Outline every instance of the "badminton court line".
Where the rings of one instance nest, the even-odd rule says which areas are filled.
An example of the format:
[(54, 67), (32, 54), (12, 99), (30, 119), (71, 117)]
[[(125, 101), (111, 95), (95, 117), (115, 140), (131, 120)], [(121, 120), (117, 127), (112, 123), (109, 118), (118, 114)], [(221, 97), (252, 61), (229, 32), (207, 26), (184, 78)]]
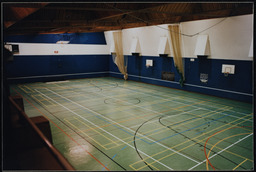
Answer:
[[(154, 97), (156, 97), (166, 101), (169, 101), (181, 104), (189, 105), (191, 105), (186, 103), (178, 102), (174, 101), (173, 99), (169, 99), (163, 98), (159, 96), (150, 94), (148, 93), (143, 93), (129, 88), (119, 87), (122, 89), (126, 90), (130, 90), (130, 91), (142, 94), (147, 95)], [(190, 106), (194, 107), (199, 108), (206, 110), (212, 111), (211, 109), (200, 107), (193, 105)], [(240, 113), (238, 114), (248, 115), (245, 113), (237, 112), (230, 110), (231, 112)], [(227, 114), (232, 117), (240, 119), (238, 118), (241, 118), (230, 114)], [(178, 98), (180, 96), (178, 96), (173, 98), (176, 99), (180, 99)], [(228, 115), (225, 113), (221, 113), (219, 114)], [(249, 121), (253, 122), (252, 121), (252, 120), (243, 119)], [(93, 93), (97, 94), (96, 92), (91, 92), (89, 93)], [(107, 82), (105, 83), (111, 83), (109, 82), (105, 81)], [(83, 88), (80, 90), (84, 90)], [(58, 86), (61, 87), (63, 86)], [(87, 89), (86, 91), (88, 91)], [(190, 100), (189, 102), (191, 102)], [(207, 106), (209, 106), (208, 104)], [(210, 107), (212, 107), (211, 105)]]
[[(109, 119), (106, 117), (96, 112), (73, 101), (57, 93), (56, 93), (53, 91), (47, 88), (44, 89), (46, 89), (53, 93), (54, 94), (59, 96), (77, 105), (78, 106), (83, 108), (87, 110), (104, 118), (114, 123), (116, 123), (116, 124), (133, 132), (136, 132), (132, 130), (131, 129), (124, 126), (110, 119)], [(199, 162), (179, 152), (177, 152), (177, 151), (170, 148), (158, 142), (155, 143), (161, 146), (178, 154), (188, 159), (189, 159), (194, 162), (199, 163)], [(134, 106), (142, 108), (153, 112), (159, 114), (158, 112), (151, 110), (135, 105), (131, 104)], [(153, 142), (154, 142), (156, 141), (150, 138), (146, 137), (144, 137)], [(103, 95), (104, 97), (108, 97), (111, 98), (111, 97)], [(99, 94), (99, 95), (103, 96), (100, 94)], [(144, 136), (141, 134), (140, 134), (140, 135)]]
[[(61, 106), (69, 111), (74, 114), (78, 116), (91, 124), (97, 127), (98, 127), (98, 126), (85, 118), (81, 116), (75, 112), (73, 111), (61, 104), (49, 97), (36, 89), (34, 90), (36, 91), (44, 96), (49, 99)], [(174, 170), (172, 168), (162, 163), (148, 155), (142, 151), (138, 149), (138, 151), (146, 156), (162, 165), (170, 170)], [(134, 147), (124, 141), (118, 137), (112, 134), (101, 128), (98, 128), (101, 130), (107, 133), (113, 137), (119, 140), (124, 143), (128, 146), (132, 148), (133, 149)], [(59, 94), (55, 93), (52, 91), (52, 92), (57, 95)], [(52, 90), (50, 90), (46, 88), (46, 89), (50, 91)], [(94, 111), (90, 110), (88, 110), (92, 112)], [(62, 97), (61, 94), (60, 97)], [(96, 113), (95, 111), (94, 113)]]
[[(210, 157), (208, 159), (210, 159), (221, 153), (226, 150), (240, 142), (252, 135), (254, 134), (252, 133), (248, 135), (241, 139), (240, 139), (234, 143), (230, 145), (224, 149), (223, 149)], [(207, 160), (206, 158), (205, 160), (192, 167), (189, 169), (187, 170), (192, 170), (196, 167), (207, 161)]]
[[(123, 89), (127, 89), (134, 92), (141, 94), (143, 94), (158, 98), (166, 101), (176, 102), (174, 103), (189, 105), (189, 104), (184, 103), (180, 102), (177, 102), (172, 99), (168, 99), (160, 97), (161, 96), (154, 95), (147, 93), (140, 92), (129, 88), (120, 87)], [(195, 105), (191, 105), (193, 107), (200, 108), (205, 110), (209, 110), (212, 111), (212, 110), (207, 108), (201, 107), (199, 107)], [(238, 113), (240, 114), (247, 115), (247, 114), (239, 112), (237, 112), (230, 110), (232, 112)], [(239, 117), (229, 114), (229, 116), (236, 118), (240, 118)], [(174, 97), (174, 99), (180, 99), (175, 97)], [(220, 113), (225, 115), (227, 114), (225, 113)], [(247, 120), (250, 121), (252, 122), (252, 120)], [(248, 119), (243, 119), (246, 120)]]
[[(126, 89), (136, 92), (143, 94), (145, 94), (155, 97), (167, 100), (168, 100), (170, 99), (161, 98), (160, 96), (156, 95), (151, 95), (153, 94), (139, 92), (130, 88), (127, 88), (121, 87), (119, 88)], [(232, 111), (233, 112), (246, 115), (248, 114), (240, 112)], [(176, 96), (176, 97), (173, 98), (176, 99), (181, 99), (178, 97), (182, 97), (180, 96)], [(132, 86), (138, 87), (141, 88), (140, 86), (134, 85), (132, 82)], [(187, 103), (177, 102), (180, 103), (185, 104)], [(111, 83), (107, 81), (106, 81), (104, 82)], [(207, 105), (208, 106), (212, 107), (213, 106)], [(159, 90), (153, 89), (157, 91)], [(169, 93), (172, 94), (174, 93)], [(183, 96), (185, 95), (181, 95)], [(186, 101), (188, 101), (187, 99)], [(191, 102), (190, 100), (189, 102)], [(208, 110), (210, 110), (209, 108)]]
[[(166, 101), (169, 101), (181, 104), (189, 105), (191, 104), (181, 103), (183, 102), (178, 102), (172, 99), (160, 98), (162, 97), (155, 95), (157, 96), (148, 93), (144, 93), (137, 91), (127, 88), (119, 87), (122, 89), (124, 89), (128, 90), (127, 89), (134, 92), (147, 95), (154, 97), (156, 97)], [(233, 117), (238, 119), (241, 118), (230, 114), (223, 113), (219, 113), (225, 115), (225, 116), (227, 115), (231, 117)], [(212, 111), (212, 110), (208, 108), (200, 107), (193, 105), (190, 106), (195, 107), (199, 109), (199, 108), (202, 109)], [(244, 113), (236, 112), (231, 110), (229, 111), (242, 114), (246, 114)], [(252, 120), (244, 119), (242, 120), (244, 120), (252, 122)], [(98, 94), (99, 93), (93, 92), (89, 92), (92, 93)], [(82, 90), (88, 91), (89, 90), (81, 89)], [(175, 96), (174, 99), (177, 99)]]

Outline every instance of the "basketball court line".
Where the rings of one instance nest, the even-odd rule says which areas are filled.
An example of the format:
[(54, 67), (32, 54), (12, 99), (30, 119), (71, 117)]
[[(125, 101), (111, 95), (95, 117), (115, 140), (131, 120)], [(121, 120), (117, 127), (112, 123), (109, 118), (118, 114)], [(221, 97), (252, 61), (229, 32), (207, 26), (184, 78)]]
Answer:
[[(98, 115), (103, 117), (104, 118), (109, 120), (114, 123), (115, 121), (112, 120), (100, 114), (85, 107), (67, 98), (63, 96), (58, 94), (51, 90), (46, 88), (46, 89), (55, 94), (58, 95), (63, 98), (79, 106), (80, 107), (81, 107)], [(180, 153), (178, 153), (178, 154), (187, 158), (187, 159), (191, 159), (190, 160), (195, 162), (197, 163), (199, 162), (187, 156)], [(128, 128), (117, 123), (117, 125), (118, 125), (124, 128), (133, 132), (135, 132), (129, 128)], [(163, 147), (168, 149), (170, 148), (168, 148), (168, 147), (158, 142), (155, 143)], [(153, 142), (154, 142), (154, 140), (150, 138), (146, 137), (144, 137)], [(154, 112), (158, 114), (159, 114), (159, 113), (155, 111), (148, 109), (150, 110), (146, 109), (149, 111)], [(141, 106), (131, 104), (134, 106), (139, 107)], [(178, 152), (172, 149), (169, 150), (171, 150), (174, 152)], [(112, 98), (108, 96), (107, 96), (103, 96), (105, 97)], [(142, 108), (145, 109), (147, 108)]]
[[(49, 99), (53, 101), (69, 111), (74, 114), (78, 116), (91, 124), (97, 127), (97, 125), (91, 122), (85, 118), (76, 113), (62, 105), (56, 101), (47, 96), (36, 89), (34, 90), (36, 91), (43, 95)], [(146, 156), (151, 158), (152, 160), (157, 161), (157, 162), (170, 170), (174, 170), (172, 168), (156, 160), (145, 153), (143, 151), (139, 150), (137, 150), (141, 153)], [(129, 144), (125, 142), (119, 138), (108, 132), (103, 129), (100, 129), (103, 131), (107, 133), (117, 139), (121, 141), (130, 147), (132, 148), (134, 147)], [(56, 94), (58, 95), (57, 92)]]
[[(220, 128), (225, 127), (227, 124), (220, 126), (214, 129), (204, 133), (202, 133), (202, 135), (197, 136), (193, 138), (190, 138), (193, 140), (201, 137)], [(177, 147), (186, 143), (192, 140), (188, 140), (172, 147), (173, 148)], [(168, 151), (169, 150), (164, 150), (164, 151), (156, 153), (157, 154), (150, 155), (154, 157), (155, 156), (161, 153)], [(197, 142), (196, 143), (201, 142), (207, 138), (202, 138), (204, 139), (200, 140)], [(238, 125), (244, 122), (244, 121), (239, 122), (241, 123), (235, 124)], [(196, 145), (195, 144), (195, 143), (192, 143), (190, 146)], [(235, 122), (239, 120), (239, 119), (236, 120), (232, 122)], [(139, 163), (139, 161), (138, 161), (133, 164)], [(184, 149), (183, 147), (182, 151)], [(240, 117), (243, 118), (245, 117)], [(146, 157), (145, 160), (147, 159)], [(181, 151), (180, 149), (179, 151)]]
[[(228, 146), (215, 154), (208, 158), (209, 159), (210, 159), (221, 153), (226, 150), (240, 142), (249, 137), (254, 134), (252, 133), (246, 136), (241, 139), (240, 139), (234, 143)], [(205, 159), (205, 160), (192, 167), (189, 169), (188, 168), (189, 171), (194, 169), (196, 167), (207, 161), (207, 159)]]
[[(177, 97), (181, 97), (185, 98), (184, 95), (185, 94), (181, 92), (183, 91), (173, 89), (174, 88), (163, 87), (166, 88), (165, 91), (171, 94), (173, 94), (173, 92), (170, 92), (173, 91), (178, 92), (178, 93), (183, 95), (181, 96), (174, 96)], [(135, 84), (138, 84), (133, 82), (135, 81), (131, 81), (130, 83), (129, 81), (129, 85), (133, 84), (133, 85), (133, 86), (141, 88), (141, 86), (134, 85)], [(196, 99), (206, 100), (208, 101), (210, 100), (204, 99), (206, 98), (197, 97)], [(246, 113), (239, 112), (234, 111), (232, 112), (243, 114), (247, 115), (246, 114)], [(213, 107), (215, 106), (208, 105), (207, 106)], [(145, 93), (143, 94), (148, 94), (152, 95), (149, 93)], [(145, 89), (145, 85), (144, 87), (141, 89)], [(171, 90), (172, 91), (168, 90), (166, 89), (168, 89), (172, 89)], [(137, 92), (139, 91), (133, 90), (131, 90)], [(120, 81), (118, 80), (114, 79), (116, 80), (114, 81)], [(159, 90), (155, 89), (153, 89), (157, 91)], [(127, 89), (131, 89), (129, 88), (124, 88)], [(111, 82), (105, 81), (109, 83)], [(151, 89), (153, 88), (149, 88), (147, 89)], [(154, 86), (156, 85), (151, 85)], [(187, 99), (186, 101), (188, 101)], [(214, 103), (216, 103), (215, 101)], [(147, 86), (147, 83), (146, 84)], [(212, 100), (211, 101), (212, 103)]]
[(13, 88), (12, 89), (17, 93), (31, 105), (41, 114), (48, 120), (64, 133), (69, 138), (74, 142), (80, 147), (87, 153), (95, 160), (107, 170), (110, 171), (110, 170), (94, 156), (86, 149), (73, 138), (68, 134), (61, 128), (48, 117), (42, 112), (32, 103), (18, 92), (18, 91)]
[[(124, 88), (122, 89), (127, 89), (134, 92), (141, 94), (145, 94), (150, 96), (155, 97), (162, 99), (166, 101), (169, 101), (174, 102), (174, 100), (168, 98), (168, 99), (157, 96), (159, 95), (154, 95), (147, 93), (140, 92), (135, 90), (133, 90), (129, 88)], [(193, 107), (205, 109), (210, 110), (212, 110), (204, 107), (200, 107), (193, 105)], [(232, 112), (241, 114), (246, 115), (248, 114), (240, 112), (233, 111)], [(183, 104), (188, 105), (190, 105), (183, 102), (176, 102), (175, 100), (175, 103)], [(239, 117), (232, 115), (229, 114), (230, 116), (235, 118), (239, 118)], [(177, 96), (175, 97), (171, 97), (175, 99), (179, 97)], [(215, 106), (211, 106), (209, 107), (213, 107)], [(207, 106), (209, 106), (208, 104)], [(252, 120), (251, 121), (252, 123)]]
[[(208, 163), (210, 163), (209, 158), (207, 157), (209, 157), (212, 150), (216, 145), (225, 140), (236, 136), (244, 135), (249, 134), (253, 134), (251, 133), (242, 133), (238, 134), (232, 135), (221, 140), (214, 144), (209, 151), (206, 157), (207, 158), (206, 165), (207, 170), (209, 170)], [(213, 167), (214, 171), (216, 169), (211, 165)]]

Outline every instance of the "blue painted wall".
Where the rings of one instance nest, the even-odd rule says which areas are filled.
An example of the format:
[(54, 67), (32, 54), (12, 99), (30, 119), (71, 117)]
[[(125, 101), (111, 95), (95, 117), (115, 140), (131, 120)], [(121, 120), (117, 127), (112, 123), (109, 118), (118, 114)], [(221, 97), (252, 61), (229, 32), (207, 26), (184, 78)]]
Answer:
[[(201, 93), (247, 102), (252, 102), (252, 61), (230, 60), (224, 60), (201, 58), (197, 58), (193, 60), (195, 61), (190, 61), (190, 58), (184, 58), (183, 60), (185, 72), (185, 84), (182, 88), (179, 83), (180, 77), (177, 71), (174, 66), (173, 58), (167, 57), (134, 56), (125, 56), (125, 58), (128, 58), (128, 68), (129, 79), (132, 80), (165, 86), (189, 91), (193, 91)], [(225, 77), (221, 72), (222, 64), (230, 64), (235, 65), (235, 74)], [(122, 78), (123, 76), (119, 74), (117, 66), (112, 62), (112, 58), (110, 56), (110, 76)], [(175, 73), (175, 81), (166, 81), (161, 79), (161, 75), (162, 71), (173, 72)], [(208, 74), (208, 82), (203, 84), (200, 80), (200, 73)], [(145, 64), (147, 59), (153, 59), (153, 67), (146, 68)]]
[(67, 79), (89, 77), (108, 76), (109, 66), (109, 56), (107, 55), (55, 55), (50, 56), (14, 56), (14, 60), (6, 65), (7, 77), (11, 83), (28, 82), (42, 81), (59, 80), (63, 80)]
[[(9, 83), (32, 82), (41, 81), (62, 80), (75, 78), (92, 77), (104, 76), (108, 76), (109, 66), (109, 55), (28, 55), (14, 55), (13, 61), (8, 63), (4, 66)], [(54, 44), (58, 41), (70, 41), (69, 44), (106, 44), (105, 36), (103, 32), (99, 32), (95, 33), (80, 33), (50, 34), (28, 35), (20, 35), (4, 36), (4, 42), (29, 43), (54, 43)]]
[[(185, 73), (185, 77), (186, 81), (184, 87), (181, 87), (179, 83), (180, 77), (174, 66), (173, 58), (167, 57), (138, 56), (134, 55), (132, 56), (125, 56), (128, 60), (128, 69), (129, 79), (143, 82), (190, 91), (213, 95), (248, 102), (252, 102), (252, 61), (232, 60), (223, 60), (199, 58), (195, 59), (195, 61), (190, 61), (190, 58), (183, 58)], [(15, 56), (13, 61), (4, 66), (10, 82), (18, 83), (23, 82), (48, 81), (53, 80), (63, 80), (67, 79), (88, 77), (111, 76), (123, 78), (115, 64), (114, 64), (110, 55), (46, 55), (24, 56)], [(18, 35), (6, 37), (3, 40), (7, 42), (34, 43), (55, 43), (60, 40), (67, 40), (74, 44), (107, 44), (103, 33), (75, 33), (73, 34), (56, 34), (34, 35)], [(225, 77), (221, 72), (222, 64), (231, 64), (235, 65), (235, 74)], [(166, 81), (161, 79), (162, 71), (175, 73), (175, 81)], [(200, 82), (200, 73), (208, 74), (208, 82), (204, 83)], [(146, 68), (146, 59), (153, 59), (153, 67)]]

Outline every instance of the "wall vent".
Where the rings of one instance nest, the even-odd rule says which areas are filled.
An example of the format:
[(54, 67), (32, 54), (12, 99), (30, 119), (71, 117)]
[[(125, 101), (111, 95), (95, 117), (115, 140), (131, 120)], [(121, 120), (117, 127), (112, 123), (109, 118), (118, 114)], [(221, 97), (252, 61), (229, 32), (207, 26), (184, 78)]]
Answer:
[(173, 72), (169, 72), (163, 71), (162, 74), (162, 80), (165, 80), (174, 81), (175, 75)]

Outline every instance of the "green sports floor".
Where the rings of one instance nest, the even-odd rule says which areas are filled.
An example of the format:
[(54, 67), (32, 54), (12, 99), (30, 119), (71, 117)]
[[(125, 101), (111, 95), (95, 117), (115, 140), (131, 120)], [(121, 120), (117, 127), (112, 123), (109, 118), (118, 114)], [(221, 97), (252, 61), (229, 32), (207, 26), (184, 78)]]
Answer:
[(26, 112), (29, 117), (42, 116), (46, 117), (50, 122), (53, 140), (53, 144), (73, 166), (76, 170), (89, 171), (138, 171), (203, 170), (254, 170), (253, 143), (253, 120), (252, 105), (246, 103), (169, 88), (132, 81), (127, 81), (109, 77), (99, 78), (78, 79), (55, 82), (42, 82), (11, 85), (11, 95), (22, 95)]

